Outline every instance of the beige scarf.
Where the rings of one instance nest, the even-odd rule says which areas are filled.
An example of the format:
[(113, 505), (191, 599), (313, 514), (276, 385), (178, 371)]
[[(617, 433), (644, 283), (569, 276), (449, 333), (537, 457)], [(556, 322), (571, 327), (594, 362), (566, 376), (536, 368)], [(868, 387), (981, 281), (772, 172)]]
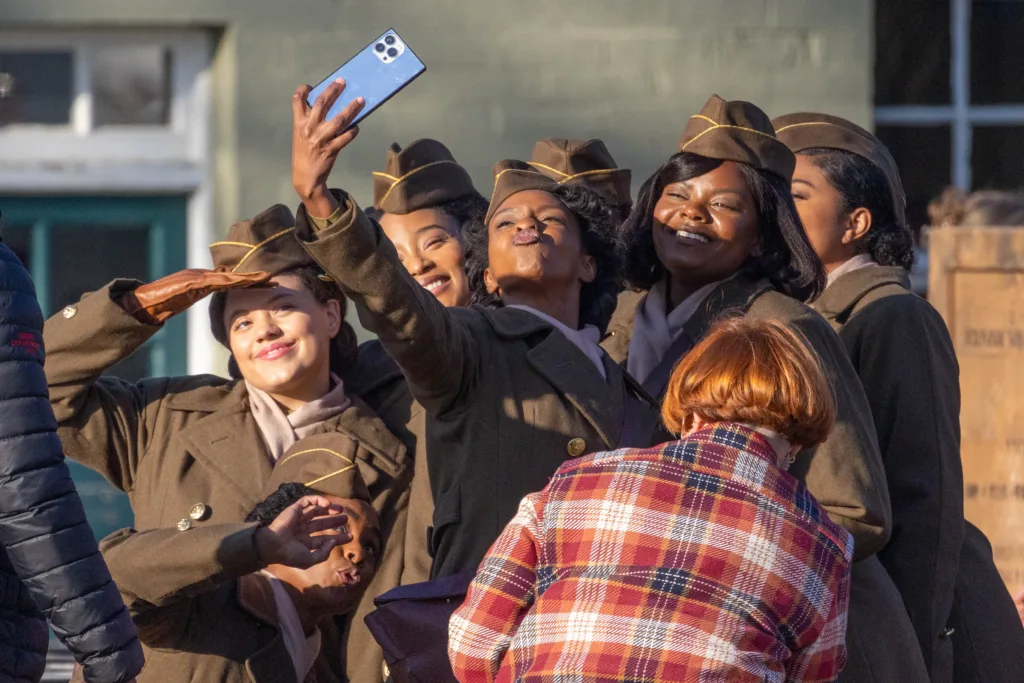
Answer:
[(272, 462), (276, 462), (296, 441), (316, 432), (317, 427), (325, 421), (341, 413), (351, 405), (351, 399), (345, 395), (342, 380), (332, 373), (331, 377), (334, 387), (321, 398), (307, 403), (289, 414), (268, 394), (245, 381), (249, 396), (250, 409), (269, 452)]
[(671, 312), (667, 312), (667, 292), (668, 282), (666, 278), (655, 284), (637, 306), (627, 360), (627, 370), (631, 376), (640, 382), (644, 382), (659, 364), (687, 323), (707, 296), (725, 280), (711, 283), (697, 290), (684, 300)]

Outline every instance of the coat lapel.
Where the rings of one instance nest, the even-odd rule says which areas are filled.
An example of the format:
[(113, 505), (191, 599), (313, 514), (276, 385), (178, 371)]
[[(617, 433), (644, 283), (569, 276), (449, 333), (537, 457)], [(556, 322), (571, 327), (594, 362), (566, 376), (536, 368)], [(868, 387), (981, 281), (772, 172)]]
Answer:
[(617, 389), (603, 379), (591, 361), (573, 344), (554, 329), (548, 328), (550, 331), (544, 339), (527, 353), (527, 359), (538, 372), (572, 403), (595, 429), (609, 448), (616, 447), (622, 426), (623, 402), (623, 388), (621, 370), (609, 374), (609, 379), (617, 383)]
[(263, 500), (261, 496), (272, 470), (272, 464), (257, 426), (248, 408), (247, 395), (244, 383), (240, 382), (228, 391), (217, 389), (220, 395), (207, 392), (196, 395), (189, 393), (179, 394), (169, 405), (173, 409), (210, 413), (182, 429), (179, 435), (190, 454), (207, 469), (220, 475), (225, 486), (231, 488), (239, 498), (251, 507)]
[(896, 285), (910, 291), (909, 275), (905, 269), (897, 266), (886, 267), (880, 266), (870, 266), (853, 271), (842, 276), (826, 288), (818, 298), (810, 304), (835, 327), (841, 327), (849, 318), (860, 301), (872, 291), (881, 287)]
[(277, 610), (270, 584), (264, 576), (257, 573), (244, 576), (238, 582), (238, 602), (241, 608), (260, 621), (273, 628), (274, 634), (262, 647), (246, 659), (245, 668), (253, 683), (297, 683), (293, 665), (278, 626)]

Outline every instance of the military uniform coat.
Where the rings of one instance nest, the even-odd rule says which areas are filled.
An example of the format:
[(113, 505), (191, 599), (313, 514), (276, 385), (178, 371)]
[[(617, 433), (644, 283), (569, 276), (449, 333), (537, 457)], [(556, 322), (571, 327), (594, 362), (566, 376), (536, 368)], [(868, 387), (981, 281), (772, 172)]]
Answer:
[(986, 539), (976, 527), (964, 524), (959, 422), (960, 402), (958, 361), (944, 320), (928, 303), (910, 291), (909, 274), (900, 267), (866, 267), (841, 276), (812, 304), (837, 331), (865, 388), (872, 410), (893, 506), (893, 536), (878, 556), (901, 593), (929, 667), (932, 683), (947, 681), (1010, 681), (1024, 669), (1024, 630), (1012, 607), (1012, 601), (996, 571)]
[(933, 307), (909, 290), (909, 276), (903, 268), (870, 266), (840, 276), (812, 304), (836, 330), (866, 391), (886, 472), (893, 512), (893, 531), (890, 542), (877, 554), (900, 593), (915, 629), (933, 683), (952, 681), (953, 646), (945, 632), (951, 608), (963, 533), (963, 479), (959, 448), (959, 422), (960, 402), (958, 364), (945, 323)]
[[(855, 562), (852, 567), (850, 612), (847, 633), (849, 663), (840, 679), (851, 683), (928, 682), (927, 673), (916, 637), (896, 589), (875, 555), (888, 542), (891, 525), (891, 512), (884, 469), (878, 449), (870, 407), (840, 340), (821, 316), (805, 304), (775, 291), (767, 281), (755, 282), (738, 275), (712, 291), (682, 330), (695, 343), (705, 336), (714, 320), (724, 312), (785, 321), (801, 332), (820, 357), (836, 396), (837, 420), (827, 441), (812, 451), (801, 452), (789, 472), (803, 481), (833, 519), (855, 537)], [(636, 308), (643, 295), (626, 291), (621, 297), (603, 346), (619, 362), (626, 363)], [(650, 423), (651, 443), (666, 439), (670, 436), (655, 422)], [(644, 387), (656, 390), (660, 400), (664, 395), (664, 388)]]
[[(211, 524), (239, 522), (262, 500), (273, 466), (249, 406), (244, 382), (209, 376), (146, 379), (136, 384), (100, 375), (113, 364), (132, 353), (160, 329), (137, 321), (115, 302), (138, 282), (119, 279), (51, 318), (43, 328), (48, 355), (46, 371), (52, 405), (67, 456), (100, 473), (130, 497), (138, 530), (190, 527), (184, 534)], [(379, 515), (385, 539), (404, 517), (410, 472), (406, 448), (362, 401), (353, 397), (351, 407), (322, 426), (349, 436), (356, 461)], [(348, 647), (349, 654), (360, 655), (371, 640), (361, 617), (370, 611), (377, 586), (394, 586), (402, 570), (401, 544), (386, 546), (378, 570), (355, 617), (344, 621), (359, 635)], [(136, 553), (151, 552), (144, 537), (131, 540)], [(324, 648), (331, 647), (332, 633), (324, 630)], [(404, 539), (404, 528), (394, 532)]]
[[(297, 683), (293, 664), (278, 626), (277, 609), (268, 578), (257, 572), (262, 566), (254, 551), (256, 524), (213, 524), (183, 535), (174, 529), (158, 529), (145, 532), (122, 530), (103, 540), (101, 549), (110, 566), (124, 601), (135, 620), (146, 651), (146, 666), (137, 679), (140, 683)], [(304, 683), (344, 683), (345, 678), (332, 664), (323, 640), (320, 653)], [(133, 547), (142, 539), (155, 552), (139, 553)], [(82, 682), (80, 673), (72, 681)]]
[(363, 326), (377, 334), (383, 346), (403, 372), (412, 395), (427, 412), (426, 435), (430, 482), (436, 506), (431, 540), (434, 578), (477, 568), (487, 549), (513, 516), (523, 495), (542, 489), (560, 464), (570, 457), (617, 447), (622, 436), (626, 401), (638, 401), (635, 388), (622, 369), (605, 356), (606, 381), (585, 354), (548, 323), (529, 312), (517, 309), (446, 308), (408, 274), (384, 233), (347, 198), (339, 194), (347, 210), (323, 230), (315, 234), (304, 209), (298, 210), (296, 233), (316, 261), (336, 280), (356, 307)]

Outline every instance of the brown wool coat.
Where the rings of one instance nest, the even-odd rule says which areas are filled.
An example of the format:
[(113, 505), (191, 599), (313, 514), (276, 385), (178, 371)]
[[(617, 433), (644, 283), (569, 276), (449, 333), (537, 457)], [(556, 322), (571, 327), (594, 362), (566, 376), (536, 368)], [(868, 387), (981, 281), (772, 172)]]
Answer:
[(932, 682), (1011, 681), (1024, 669), (1024, 632), (993, 562), (987, 541), (978, 529), (964, 523), (959, 423), (960, 404), (959, 369), (953, 345), (944, 321), (930, 305), (910, 291), (909, 274), (900, 267), (868, 267), (841, 276), (813, 304), (838, 333), (863, 384), (872, 409), (892, 499), (894, 530), (892, 540), (878, 555), (902, 595), (928, 664)]
[[(143, 324), (122, 310), (115, 300), (139, 283), (119, 279), (45, 322), (44, 339), (48, 353), (46, 369), (51, 401), (67, 456), (97, 471), (130, 496), (137, 530), (173, 528), (198, 504), (205, 506), (205, 516), (184, 534), (212, 524), (239, 522), (261, 500), (273, 466), (250, 410), (244, 383), (210, 376), (147, 379), (135, 384), (100, 375), (110, 366), (132, 353), (160, 329)], [(372, 610), (372, 597), (398, 581), (402, 568), (405, 510), (408, 504), (408, 480), (411, 473), (406, 448), (362, 401), (354, 398), (352, 406), (322, 427), (349, 435), (360, 470), (382, 522), (382, 531), (402, 540), (387, 544), (376, 575), (355, 615), (338, 623), (354, 629), (346, 649), (351, 656), (362, 656), (372, 641), (361, 617)], [(338, 638), (325, 629), (324, 648), (336, 652), (335, 665), (343, 671), (346, 648), (331, 641)], [(150, 552), (144, 539), (133, 546), (141, 553)]]
[(951, 338), (941, 317), (929, 304), (909, 291), (909, 275), (900, 267), (866, 267), (839, 277), (812, 304), (838, 333), (868, 397), (884, 463), (893, 511), (893, 533), (890, 542), (877, 555), (899, 590), (917, 635), (933, 683), (946, 683), (952, 680), (953, 645), (945, 633), (951, 609), (963, 534), (963, 479), (959, 448), (959, 422), (960, 402), (958, 366)]
[[(268, 579), (256, 572), (261, 566), (255, 554), (255, 524), (214, 524), (183, 533), (173, 529), (158, 529), (145, 532), (120, 531), (101, 541), (101, 549), (137, 626), (146, 652), (146, 666), (137, 679), (139, 683), (299, 683), (279, 629), (275, 602)], [(323, 639), (321, 652), (304, 683), (344, 683), (345, 679), (332, 660)], [(135, 546), (145, 543), (150, 552), (139, 552)], [(76, 673), (72, 683), (81, 683), (81, 673)]]
[(356, 305), (363, 326), (376, 333), (407, 379), (412, 394), (427, 413), (426, 434), (431, 486), (436, 504), (431, 541), (435, 559), (432, 576), (444, 576), (476, 568), (489, 546), (513, 516), (523, 495), (545, 487), (549, 477), (566, 458), (616, 447), (622, 433), (626, 402), (635, 400), (632, 385), (620, 367), (605, 357), (606, 382), (578, 348), (536, 315), (516, 309), (445, 308), (407, 273), (382, 231), (342, 195), (338, 195), (348, 207), (331, 225), (315, 235), (304, 209), (297, 215), (297, 233), (311, 254)]
[[(789, 471), (802, 480), (834, 519), (855, 537), (855, 560), (852, 570), (850, 611), (848, 627), (849, 662), (840, 680), (852, 683), (927, 682), (927, 672), (910, 623), (896, 589), (874, 554), (887, 543), (891, 526), (891, 513), (884, 471), (876, 442), (869, 405), (840, 340), (821, 316), (802, 303), (773, 290), (767, 282), (753, 282), (738, 276), (712, 292), (683, 329), (694, 341), (702, 338), (719, 315), (729, 313), (787, 321), (803, 334), (820, 357), (833, 386), (837, 407), (837, 422), (827, 441), (812, 452), (801, 453)], [(619, 362), (626, 363), (635, 310), (643, 295), (632, 292), (623, 293), (603, 345)], [(652, 424), (652, 441), (667, 437), (658, 424)]]

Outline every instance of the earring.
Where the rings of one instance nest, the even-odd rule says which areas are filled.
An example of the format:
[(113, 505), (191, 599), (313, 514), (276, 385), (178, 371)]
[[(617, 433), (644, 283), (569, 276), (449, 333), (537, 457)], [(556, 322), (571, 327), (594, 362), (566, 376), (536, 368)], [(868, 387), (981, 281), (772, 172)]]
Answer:
[(794, 464), (795, 460), (795, 455), (791, 453), (786, 456), (786, 461), (787, 465), (791, 465)]

